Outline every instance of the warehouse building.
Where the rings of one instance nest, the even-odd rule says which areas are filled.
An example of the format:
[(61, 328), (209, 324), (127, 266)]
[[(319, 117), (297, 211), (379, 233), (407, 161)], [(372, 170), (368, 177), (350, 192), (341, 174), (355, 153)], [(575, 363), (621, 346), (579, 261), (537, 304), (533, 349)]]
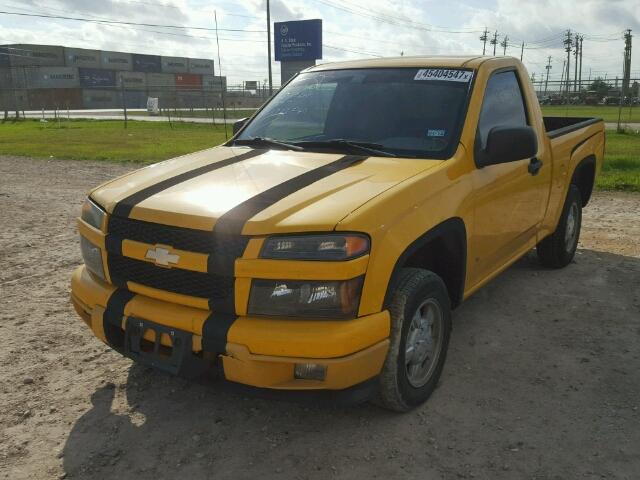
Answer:
[(149, 97), (159, 98), (160, 108), (186, 108), (215, 107), (220, 105), (221, 93), (226, 90), (226, 77), (215, 76), (213, 60), (72, 48), (59, 46), (24, 44), (0, 45), (0, 110), (84, 109), (145, 108)]

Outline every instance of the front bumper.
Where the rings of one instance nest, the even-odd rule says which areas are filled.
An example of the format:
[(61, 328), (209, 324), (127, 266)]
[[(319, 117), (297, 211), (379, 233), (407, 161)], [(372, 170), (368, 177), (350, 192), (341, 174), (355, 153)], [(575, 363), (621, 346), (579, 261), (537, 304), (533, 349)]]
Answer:
[[(127, 302), (119, 326), (105, 323), (105, 307), (117, 288), (98, 279), (81, 266), (73, 273), (71, 298), (76, 311), (98, 338), (122, 353), (144, 363), (145, 356), (133, 356), (114, 343), (107, 330), (115, 328), (123, 339), (128, 331), (127, 323), (138, 319), (158, 325), (158, 332), (174, 329), (187, 334), (190, 341), (190, 354), (197, 360), (198, 367), (220, 365), (227, 380), (249, 386), (281, 390), (343, 390), (369, 381), (380, 373), (389, 345), (390, 318), (387, 311), (351, 320), (317, 321), (298, 319), (282, 319), (242, 316), (237, 318), (230, 327), (224, 352), (203, 352), (202, 327), (211, 312), (206, 310), (164, 301), (138, 294)], [(294, 378), (295, 363), (318, 363), (326, 366), (325, 380), (306, 380)], [(158, 343), (168, 348), (173, 346), (171, 340), (161, 332)], [(143, 330), (145, 341), (154, 343), (156, 334), (153, 330)]]

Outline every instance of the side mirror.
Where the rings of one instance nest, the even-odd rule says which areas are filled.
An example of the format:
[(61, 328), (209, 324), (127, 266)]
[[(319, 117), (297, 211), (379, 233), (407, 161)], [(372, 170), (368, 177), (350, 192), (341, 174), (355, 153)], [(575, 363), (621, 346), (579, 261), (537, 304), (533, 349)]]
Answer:
[(235, 135), (244, 125), (248, 119), (247, 117), (240, 119), (233, 123), (233, 135)]
[(520, 127), (497, 126), (492, 128), (489, 132), (485, 149), (483, 150), (478, 149), (476, 156), (476, 163), (479, 168), (491, 165), (505, 163), (532, 158), (537, 154), (538, 146), (537, 137), (534, 129), (528, 126)]

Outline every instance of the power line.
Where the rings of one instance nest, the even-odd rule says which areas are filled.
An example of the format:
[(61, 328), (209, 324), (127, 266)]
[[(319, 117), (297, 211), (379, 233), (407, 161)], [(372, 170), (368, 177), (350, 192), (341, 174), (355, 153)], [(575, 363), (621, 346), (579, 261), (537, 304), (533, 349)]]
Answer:
[(472, 34), (481, 33), (481, 30), (451, 30), (442, 28), (434, 27), (430, 25), (417, 22), (407, 19), (403, 19), (399, 17), (390, 16), (385, 14), (384, 16), (368, 12), (370, 11), (362, 12), (358, 11), (333, 2), (329, 0), (314, 0), (317, 2), (348, 13), (370, 19), (396, 26), (400, 26), (428, 32), (435, 32), (459, 34)]
[[(0, 11), (0, 14), (8, 15), (32, 17), (57, 19), (77, 21), (104, 24), (110, 24), (153, 27), (161, 28), (184, 29), (207, 31), (215, 31), (215, 29), (206, 27), (200, 27), (184, 25), (183, 26), (175, 25), (154, 24), (120, 21), (101, 19), (94, 19), (79, 17), (70, 17), (58, 15), (51, 15), (31, 13), (27, 13)], [(252, 33), (266, 33), (265, 30), (228, 29), (221, 29), (219, 31)]]

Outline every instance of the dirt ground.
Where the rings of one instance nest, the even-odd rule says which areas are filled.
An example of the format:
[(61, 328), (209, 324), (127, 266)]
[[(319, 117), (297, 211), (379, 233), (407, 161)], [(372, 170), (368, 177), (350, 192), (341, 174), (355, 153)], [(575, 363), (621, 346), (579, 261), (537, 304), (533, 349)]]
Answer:
[(210, 478), (383, 479), (398, 478), (441, 479), (473, 478), (486, 479), (640, 479), (640, 194), (598, 193), (585, 211), (582, 241), (575, 262), (561, 272), (541, 269), (531, 253), (469, 300), (454, 313), (454, 329), (447, 363), (438, 389), (427, 404), (406, 415), (392, 414), (369, 404), (353, 408), (333, 408), (245, 397), (210, 384), (195, 384), (134, 365), (96, 340), (74, 313), (68, 302), (70, 273), (80, 260), (75, 220), (86, 190), (133, 167), (101, 163), (34, 160), (0, 157), (0, 479), (81, 478), (104, 479)]

